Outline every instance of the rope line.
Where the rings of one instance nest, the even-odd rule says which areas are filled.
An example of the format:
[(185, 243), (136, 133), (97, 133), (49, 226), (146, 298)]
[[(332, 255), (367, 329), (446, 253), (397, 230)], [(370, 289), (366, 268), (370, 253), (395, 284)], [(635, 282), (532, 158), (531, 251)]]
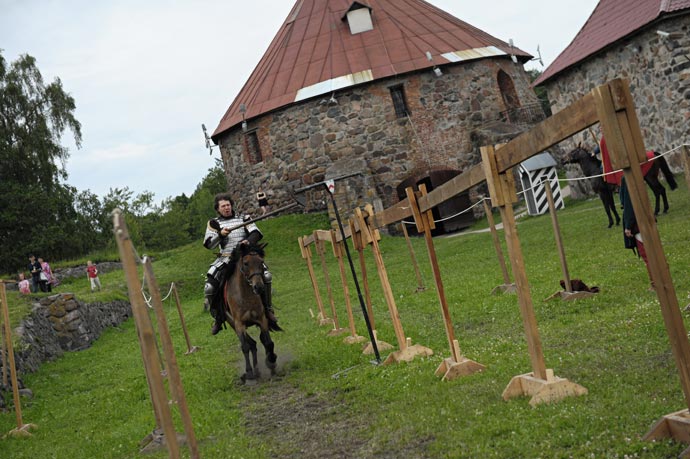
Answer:
[[(536, 184), (517, 193), (518, 196), (527, 192), (532, 191), (539, 187), (544, 185), (548, 180), (549, 184), (553, 180), (559, 182), (572, 182), (586, 180), (603, 177), (621, 172), (624, 169), (618, 169), (610, 172), (589, 176), (569, 178), (562, 179), (557, 177), (555, 179), (551, 179), (542, 177)], [(490, 201), (490, 197), (484, 197), (471, 206), (453, 215), (437, 220), (432, 220), (436, 223), (441, 223), (459, 216), (471, 210), (485, 201)], [(684, 147), (690, 146), (690, 144), (682, 144), (666, 152), (657, 155), (639, 164), (641, 165), (646, 164), (668, 155)], [(415, 225), (414, 221), (401, 220), (401, 223), (408, 225)]]
[[(146, 303), (149, 308), (153, 308), (152, 304), (151, 303), (152, 296), (146, 297), (146, 294), (144, 289), (146, 274), (145, 270), (142, 277), (142, 285), (141, 292), (144, 299)], [(170, 283), (170, 288), (167, 294), (161, 300), (161, 302), (163, 302), (169, 298), (172, 292), (174, 283)]]

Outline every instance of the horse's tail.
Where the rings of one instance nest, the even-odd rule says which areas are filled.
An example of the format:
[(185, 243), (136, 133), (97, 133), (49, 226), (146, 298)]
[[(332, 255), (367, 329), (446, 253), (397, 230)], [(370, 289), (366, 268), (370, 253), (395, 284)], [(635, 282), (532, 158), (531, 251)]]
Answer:
[(677, 183), (669, 166), (665, 158), (656, 152), (655, 151), (655, 155), (660, 157), (654, 161), (659, 162), (660, 169), (664, 176), (672, 191), (678, 187)]

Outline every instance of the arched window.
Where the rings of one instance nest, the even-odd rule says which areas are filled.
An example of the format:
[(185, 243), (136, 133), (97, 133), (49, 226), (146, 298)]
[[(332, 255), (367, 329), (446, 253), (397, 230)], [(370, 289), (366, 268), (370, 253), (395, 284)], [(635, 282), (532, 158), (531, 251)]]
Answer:
[(513, 110), (521, 106), (513, 81), (507, 73), (502, 70), (498, 71), (497, 79), (498, 85), (507, 111)]

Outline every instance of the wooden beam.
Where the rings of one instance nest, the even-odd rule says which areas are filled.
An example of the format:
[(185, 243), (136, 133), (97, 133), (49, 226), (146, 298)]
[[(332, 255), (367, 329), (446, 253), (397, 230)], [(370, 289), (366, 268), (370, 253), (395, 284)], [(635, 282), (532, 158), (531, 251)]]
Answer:
[(531, 129), (507, 143), (497, 151), (496, 161), (498, 172), (502, 173), (518, 165), (527, 159), (553, 146), (579, 132), (595, 124), (599, 121), (592, 91), (569, 106), (538, 124)]
[(375, 214), (372, 213), (369, 219), (368, 224), (374, 229), (380, 228), (392, 224), (412, 216), (412, 209), (407, 199), (404, 199), (391, 207)]
[(453, 198), (457, 195), (471, 188), (484, 182), (486, 179), (482, 165), (479, 164), (472, 167), (466, 171), (443, 184), (435, 188), (426, 195), (419, 197), (418, 202), (419, 207), (422, 212), (426, 212), (439, 205)]

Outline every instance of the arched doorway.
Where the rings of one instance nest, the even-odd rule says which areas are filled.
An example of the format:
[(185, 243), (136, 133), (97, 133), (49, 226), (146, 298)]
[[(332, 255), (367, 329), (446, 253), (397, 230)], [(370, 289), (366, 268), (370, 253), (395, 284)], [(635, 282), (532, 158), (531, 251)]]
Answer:
[(506, 121), (511, 121), (511, 113), (513, 112), (521, 106), (513, 81), (509, 75), (501, 69), (497, 76), (497, 81), (499, 88), (506, 110)]
[[(436, 227), (432, 232), (433, 236), (450, 233), (463, 229), (472, 225), (474, 221), (474, 217), (471, 211), (460, 214), (463, 210), (470, 208), (469, 191), (466, 191), (440, 204), (432, 209), (433, 218), (436, 223)], [(450, 180), (461, 173), (460, 171), (445, 169), (430, 171), (426, 173), (415, 174), (410, 176), (405, 179), (395, 188), (399, 199), (402, 200), (406, 198), (406, 188), (411, 187), (416, 190), (420, 184), (425, 184), (427, 191), (428, 192)], [(410, 234), (417, 234), (416, 227), (408, 224), (407, 229)]]

